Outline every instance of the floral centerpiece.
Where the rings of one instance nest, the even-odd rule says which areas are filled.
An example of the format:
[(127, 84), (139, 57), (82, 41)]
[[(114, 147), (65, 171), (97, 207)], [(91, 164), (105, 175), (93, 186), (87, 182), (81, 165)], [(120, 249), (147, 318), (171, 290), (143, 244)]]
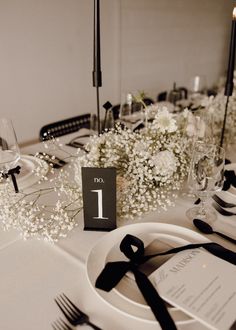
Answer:
[[(0, 221), (4, 230), (14, 229), (18, 230), (25, 239), (31, 237), (43, 238), (48, 241), (57, 241), (58, 238), (67, 236), (68, 232), (74, 228), (78, 223), (77, 215), (82, 209), (82, 195), (77, 185), (69, 176), (69, 172), (62, 169), (55, 173), (53, 168), (51, 167), (47, 176), (42, 174), (44, 166), (48, 166), (43, 162), (34, 170), (34, 174), (39, 178), (38, 186), (21, 191), (21, 188), (19, 193), (15, 193), (11, 180), (8, 178), (7, 180), (0, 178)], [(52, 143), (55, 147), (56, 140)]]
[[(117, 171), (118, 203), (117, 207), (118, 217), (123, 218), (131, 218), (139, 216), (146, 212), (153, 211), (161, 207), (165, 209), (172, 203), (174, 195), (173, 191), (179, 189), (183, 180), (187, 174), (188, 164), (188, 156), (185, 148), (186, 142), (183, 133), (177, 126), (176, 121), (166, 108), (157, 110), (154, 120), (150, 123), (141, 132), (134, 132), (128, 129), (122, 129), (119, 125), (116, 129), (107, 132), (100, 136), (94, 136), (90, 141), (86, 148), (88, 153), (75, 161), (75, 179), (81, 188), (81, 167), (115, 167)], [(157, 106), (151, 105), (152, 108)]]
[[(202, 105), (206, 110), (206, 111), (210, 112), (212, 117), (213, 135), (217, 144), (220, 142), (221, 135), (223, 124), (225, 108), (226, 101), (226, 97), (224, 94), (224, 90), (220, 90), (215, 97), (211, 97), (205, 100)], [(225, 135), (225, 144), (226, 146), (230, 144), (235, 142), (235, 134), (234, 130), (236, 126), (236, 89), (234, 86), (234, 90), (232, 95), (229, 99), (228, 109), (226, 123), (225, 132), (224, 137)]]
[[(37, 187), (15, 194), (11, 182), (0, 183), (4, 185), (4, 189), (0, 189), (0, 220), (5, 229), (15, 228), (21, 232), (24, 238), (34, 236), (43, 238), (47, 240), (54, 241), (67, 235), (69, 231), (77, 225), (78, 221), (77, 215), (82, 210), (82, 192), (81, 167), (115, 167), (117, 171), (117, 208), (118, 218), (132, 218), (140, 216), (146, 212), (157, 210), (161, 207), (165, 209), (172, 204), (175, 196), (175, 191), (179, 189), (187, 173), (189, 161), (187, 149), (187, 137), (181, 127), (177, 125), (176, 121), (166, 108), (159, 109), (155, 104), (148, 110), (155, 110), (156, 114), (152, 122), (148, 123), (144, 129), (138, 132), (134, 132), (119, 125), (114, 129), (106, 132), (99, 136), (92, 137), (86, 147), (88, 152), (83, 155), (76, 155), (71, 158), (70, 171), (60, 170), (57, 174), (41, 177), (40, 170), (36, 174), (41, 178), (40, 183)], [(61, 145), (54, 140), (51, 144), (61, 149)], [(48, 203), (49, 193), (52, 204)]]

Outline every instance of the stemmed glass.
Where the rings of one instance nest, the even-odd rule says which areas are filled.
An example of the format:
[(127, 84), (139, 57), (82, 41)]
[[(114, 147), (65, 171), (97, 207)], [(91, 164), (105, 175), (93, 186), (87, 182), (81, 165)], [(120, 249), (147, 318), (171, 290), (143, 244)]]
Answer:
[(206, 209), (206, 200), (217, 191), (219, 191), (222, 189), (224, 180), (224, 175), (225, 153), (224, 149), (216, 145), (202, 142), (199, 141), (195, 143), (192, 161), (189, 178), (189, 184), (195, 194), (201, 201), (199, 205), (192, 208), (187, 211), (186, 216), (191, 220), (198, 218), (211, 222), (216, 219), (216, 214), (213, 209), (209, 208)]
[(191, 77), (190, 82), (189, 90), (191, 98), (193, 98), (193, 99), (200, 96), (201, 95), (205, 95), (206, 93), (206, 88), (207, 84), (206, 81), (206, 76), (202, 75), (197, 75), (193, 77)]
[(121, 99), (120, 110), (120, 121), (126, 126), (132, 130), (136, 129), (141, 123), (142, 125), (144, 121), (143, 110), (143, 105), (142, 103), (137, 101), (136, 97), (136, 93), (132, 92), (124, 92), (126, 93), (122, 93)]
[(16, 136), (12, 123), (9, 119), (4, 118), (0, 118), (0, 173), (2, 177), (3, 177), (9, 174), (12, 176), (13, 182), (14, 184), (14, 173), (9, 173), (9, 171), (13, 170), (17, 164), (20, 158), (20, 153), (17, 141)]

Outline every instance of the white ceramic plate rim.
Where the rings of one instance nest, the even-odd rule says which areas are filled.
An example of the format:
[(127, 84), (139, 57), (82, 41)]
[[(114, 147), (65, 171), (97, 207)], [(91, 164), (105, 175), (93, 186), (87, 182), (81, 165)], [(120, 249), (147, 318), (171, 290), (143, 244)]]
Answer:
[(26, 174), (25, 176), (19, 178), (18, 180), (20, 189), (24, 189), (29, 187), (33, 185), (39, 181), (40, 179), (33, 171), (36, 168), (40, 166), (40, 172), (41, 176), (42, 176), (46, 175), (49, 169), (49, 167), (47, 163), (43, 160), (33, 156), (27, 155), (21, 155), (19, 162), (22, 161), (22, 162), (26, 161), (29, 165), (31, 162), (32, 171)]
[[(155, 230), (163, 233), (163, 231), (172, 235), (174, 234), (191, 241), (191, 243), (204, 242), (210, 242), (207, 238), (187, 228), (165, 223), (139, 223), (128, 225), (123, 226), (107, 234), (97, 241), (91, 250), (88, 256), (86, 263), (86, 275), (89, 282), (91, 286), (97, 295), (106, 303), (115, 310), (129, 317), (136, 319), (145, 320), (145, 322), (153, 324), (158, 322), (156, 320), (148, 319), (146, 316), (134, 315), (125, 311), (127, 310), (131, 311), (129, 307), (125, 310), (120, 307), (115, 306), (109, 301), (106, 300), (106, 295), (108, 299), (108, 294), (114, 299), (112, 295), (116, 297), (114, 298), (120, 297), (114, 290), (108, 293), (106, 292), (95, 288), (94, 283), (95, 280), (103, 268), (105, 264), (107, 254), (109, 250), (109, 246), (116, 244), (119, 240), (120, 242), (124, 236), (129, 233), (134, 235), (138, 235), (138, 233), (149, 232), (149, 229), (152, 233)], [(189, 319), (191, 320), (177, 321), (176, 322), (177, 325), (182, 325), (197, 322), (195, 319)], [(123, 299), (123, 302), (125, 302), (132, 307), (139, 308), (134, 305)], [(143, 311), (148, 312), (148, 309), (140, 308), (138, 312)], [(100, 252), (99, 258), (95, 256), (97, 252), (98, 255)], [(176, 309), (176, 313), (180, 310)], [(123, 303), (121, 307), (124, 307)], [(91, 271), (91, 266), (92, 268), (92, 274)], [(172, 307), (172, 311), (174, 310)]]
[[(157, 235), (157, 239), (161, 238), (163, 239), (167, 238), (171, 238), (174, 240), (172, 241), (178, 244), (176, 245), (171, 247), (176, 247), (178, 246), (190, 244), (190, 242), (186, 240), (176, 236), (166, 234), (158, 233), (153, 233)], [(115, 288), (113, 290), (124, 299), (128, 300), (131, 303), (135, 305), (136, 305), (141, 308), (148, 309), (150, 310), (150, 307), (147, 305), (142, 304), (132, 300), (128, 297), (124, 295)], [(175, 307), (171, 307), (172, 312), (174, 310), (179, 311), (179, 309)], [(107, 263), (107, 260), (106, 261)]]

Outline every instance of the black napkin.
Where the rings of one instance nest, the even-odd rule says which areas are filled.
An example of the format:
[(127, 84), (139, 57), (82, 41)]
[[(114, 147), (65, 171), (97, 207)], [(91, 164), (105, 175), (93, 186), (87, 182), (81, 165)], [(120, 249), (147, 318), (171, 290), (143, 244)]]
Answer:
[(3, 178), (9, 178), (7, 177), (11, 176), (14, 188), (16, 193), (20, 192), (19, 191), (17, 183), (15, 176), (15, 174), (19, 174), (20, 172), (21, 167), (19, 166), (18, 166), (14, 168), (9, 170), (7, 173), (2, 174)]
[[(152, 310), (158, 322), (163, 330), (175, 330), (177, 329), (167, 309), (164, 301), (160, 296), (146, 275), (139, 270), (139, 266), (152, 258), (163, 255), (172, 254), (185, 250), (198, 248), (202, 247), (214, 255), (236, 266), (236, 253), (233, 252), (216, 243), (210, 242), (211, 243), (188, 244), (188, 245), (175, 248), (159, 253), (145, 256), (145, 251), (143, 242), (138, 237), (127, 234), (121, 242), (120, 249), (130, 261), (124, 261), (108, 262), (98, 277), (95, 284), (96, 288), (98, 288), (108, 292), (118, 284), (119, 282), (128, 271), (132, 271), (135, 277), (136, 282), (144, 298)], [(137, 248), (135, 252), (133, 246)]]
[(223, 190), (225, 191), (229, 189), (231, 185), (236, 188), (236, 176), (234, 171), (232, 170), (225, 170), (224, 174), (225, 178), (224, 184), (223, 186)]

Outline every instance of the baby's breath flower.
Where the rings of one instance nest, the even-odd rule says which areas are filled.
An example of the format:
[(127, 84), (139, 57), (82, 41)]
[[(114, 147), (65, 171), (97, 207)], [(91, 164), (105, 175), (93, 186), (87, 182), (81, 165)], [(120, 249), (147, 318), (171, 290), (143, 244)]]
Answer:
[[(82, 208), (82, 188), (81, 167), (115, 167), (117, 171), (117, 211), (119, 219), (127, 219), (140, 217), (144, 213), (173, 205), (173, 199), (177, 196), (173, 195), (173, 190), (178, 190), (188, 170), (189, 158), (183, 146), (186, 142), (186, 136), (182, 134), (182, 130), (178, 129), (176, 122), (166, 109), (157, 108), (153, 122), (148, 124), (144, 131), (137, 133), (127, 129), (122, 129), (119, 125), (113, 130), (105, 132), (103, 135), (91, 137), (89, 142), (85, 147), (88, 153), (72, 157), (71, 163), (68, 168), (72, 176), (65, 170), (54, 172), (53, 168), (50, 169), (51, 177), (43, 176), (44, 168), (36, 168), (35, 173), (39, 179), (40, 185), (34, 190), (28, 193), (22, 192), (15, 194), (12, 187), (12, 183), (8, 179), (4, 184), (5, 189), (0, 189), (0, 221), (5, 229), (15, 228), (21, 231), (24, 238), (33, 237), (41, 237), (48, 241), (55, 241), (64, 236), (77, 225), (77, 215)], [(44, 143), (46, 147), (63, 151), (59, 139), (53, 139)], [(54, 204), (48, 205), (48, 200), (55, 200)], [(49, 199), (49, 194), (55, 197)], [(53, 160), (54, 156), (49, 159)]]
[(81, 178), (81, 167), (115, 167), (117, 170), (117, 192), (118, 196), (117, 201), (117, 210), (119, 218), (132, 218), (141, 216), (143, 213), (159, 209), (160, 207), (166, 209), (166, 207), (173, 204), (173, 197), (172, 190), (178, 190), (183, 180), (187, 173), (188, 165), (188, 156), (182, 147), (184, 138), (175, 121), (166, 109), (159, 109), (156, 114), (152, 123), (150, 123), (146, 129), (138, 133), (132, 131), (128, 129), (122, 129), (119, 125), (115, 130), (104, 133), (102, 136), (97, 136), (93, 137), (87, 147), (88, 153), (75, 161), (75, 179), (79, 187), (82, 187)]

